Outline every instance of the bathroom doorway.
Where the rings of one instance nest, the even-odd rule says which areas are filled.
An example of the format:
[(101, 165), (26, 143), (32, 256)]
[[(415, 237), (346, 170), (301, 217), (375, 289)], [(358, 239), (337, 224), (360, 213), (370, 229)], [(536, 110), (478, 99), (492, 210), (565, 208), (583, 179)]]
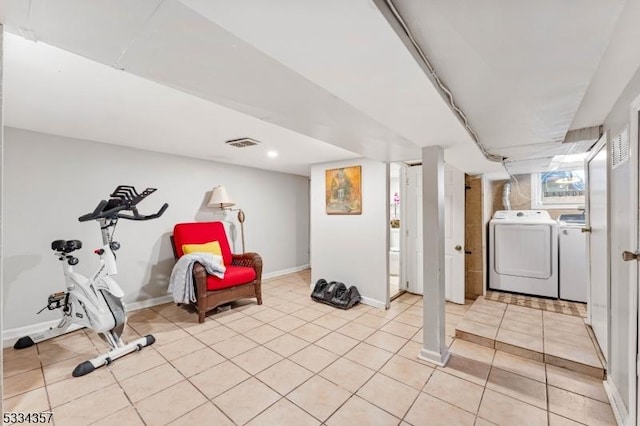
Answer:
[(389, 222), (388, 226), (389, 238), (389, 248), (388, 252), (389, 262), (389, 275), (388, 279), (389, 291), (389, 300), (396, 298), (406, 291), (406, 283), (404, 265), (402, 254), (404, 250), (405, 239), (403, 236), (403, 222), (406, 223), (404, 219), (405, 214), (402, 209), (404, 193), (402, 183), (406, 181), (405, 165), (398, 163), (390, 163), (389, 172)]

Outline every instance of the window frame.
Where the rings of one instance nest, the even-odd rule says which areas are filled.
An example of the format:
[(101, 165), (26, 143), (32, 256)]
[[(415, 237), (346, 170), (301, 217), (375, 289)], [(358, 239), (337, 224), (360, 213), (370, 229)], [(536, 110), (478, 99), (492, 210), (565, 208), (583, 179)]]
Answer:
[[(585, 207), (586, 198), (582, 203), (550, 204), (550, 203), (545, 204), (542, 200), (542, 187), (540, 179), (542, 173), (532, 173), (530, 177), (531, 191), (531, 208), (541, 210), (578, 210), (586, 208)], [(571, 167), (559, 171), (581, 171), (584, 173), (584, 167)], [(582, 196), (585, 197), (586, 194)]]

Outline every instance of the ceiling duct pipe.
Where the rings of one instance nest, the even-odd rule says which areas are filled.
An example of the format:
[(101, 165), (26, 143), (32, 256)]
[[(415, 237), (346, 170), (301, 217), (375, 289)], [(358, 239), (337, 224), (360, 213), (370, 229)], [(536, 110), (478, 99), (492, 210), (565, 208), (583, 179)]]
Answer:
[(502, 201), (503, 209), (506, 210), (511, 210), (510, 196), (511, 194), (511, 182), (506, 182), (503, 186), (502, 197)]
[[(450, 89), (446, 86), (437, 73), (434, 67), (414, 37), (392, 0), (372, 0), (378, 4), (378, 8), (396, 31), (403, 39), (402, 34), (406, 37), (406, 41), (413, 47), (414, 58), (419, 59), (424, 67), (421, 67), (433, 84), (443, 97), (460, 122), (471, 137), (476, 145), (487, 160), (497, 162), (502, 162), (506, 159), (503, 156), (490, 153), (481, 142), (479, 136), (472, 127), (467, 117), (459, 106), (454, 100), (454, 97)], [(386, 14), (385, 10), (391, 13), (391, 17)]]

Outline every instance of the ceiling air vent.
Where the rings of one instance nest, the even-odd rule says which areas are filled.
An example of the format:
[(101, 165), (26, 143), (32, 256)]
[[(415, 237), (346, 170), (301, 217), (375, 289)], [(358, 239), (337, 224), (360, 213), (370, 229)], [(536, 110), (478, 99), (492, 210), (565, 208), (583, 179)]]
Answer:
[(242, 148), (251, 146), (259, 144), (260, 142), (250, 138), (239, 138), (241, 139), (236, 139), (227, 141), (226, 144), (239, 148)]
[(629, 129), (627, 128), (624, 130), (614, 138), (611, 141), (610, 147), (611, 161), (612, 168), (615, 168), (628, 161), (629, 157)]

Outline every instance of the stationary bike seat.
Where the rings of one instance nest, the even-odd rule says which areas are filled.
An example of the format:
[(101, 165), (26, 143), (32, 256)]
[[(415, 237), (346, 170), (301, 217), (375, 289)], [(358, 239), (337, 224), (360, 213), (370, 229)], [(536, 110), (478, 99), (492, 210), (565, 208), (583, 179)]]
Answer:
[(82, 242), (79, 240), (56, 240), (51, 243), (51, 249), (59, 252), (70, 253), (81, 248), (82, 248)]

